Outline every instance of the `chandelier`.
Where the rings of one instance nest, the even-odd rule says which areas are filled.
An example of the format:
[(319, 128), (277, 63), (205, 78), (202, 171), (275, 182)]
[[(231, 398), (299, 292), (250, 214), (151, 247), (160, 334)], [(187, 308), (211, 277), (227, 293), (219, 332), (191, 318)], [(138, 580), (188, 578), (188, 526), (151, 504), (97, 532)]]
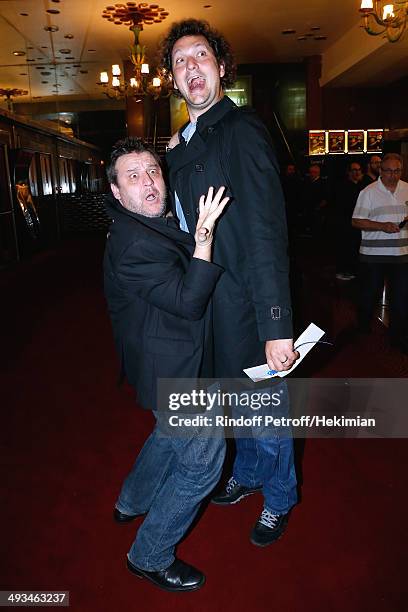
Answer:
[(408, 0), (394, 0), (394, 4), (387, 4), (382, 0), (362, 0), (360, 10), (363, 15), (364, 24), (363, 26), (366, 32), (370, 35), (378, 35), (385, 34), (389, 42), (395, 42), (400, 39), (406, 27), (408, 12)]
[(12, 98), (19, 96), (23, 96), (28, 95), (29, 91), (15, 88), (0, 88), (0, 96), (4, 96), (4, 98), (7, 103), (8, 111), (12, 112), (13, 110), (13, 100)]
[(102, 17), (116, 24), (129, 26), (129, 30), (133, 32), (134, 40), (130, 48), (130, 54), (129, 58), (132, 64), (132, 75), (129, 79), (121, 78), (121, 68), (117, 63), (111, 66), (111, 78), (106, 70), (100, 73), (100, 80), (98, 84), (102, 86), (104, 95), (112, 99), (119, 99), (130, 97), (151, 96), (155, 99), (162, 97), (168, 97), (172, 92), (172, 77), (165, 69), (157, 70), (151, 77), (149, 65), (146, 60), (146, 47), (141, 45), (139, 41), (140, 33), (143, 29), (143, 24), (149, 25), (163, 21), (169, 13), (155, 4), (128, 2), (125, 4), (118, 4), (106, 7), (102, 13)]

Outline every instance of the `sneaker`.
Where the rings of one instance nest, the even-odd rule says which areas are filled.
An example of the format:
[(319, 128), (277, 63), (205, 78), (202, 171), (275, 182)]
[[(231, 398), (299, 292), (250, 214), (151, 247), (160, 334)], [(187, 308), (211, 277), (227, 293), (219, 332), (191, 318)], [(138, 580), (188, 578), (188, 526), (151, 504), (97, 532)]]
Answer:
[(262, 486), (251, 488), (240, 485), (232, 476), (228, 481), (226, 487), (212, 498), (212, 503), (219, 505), (229, 505), (237, 503), (245, 497), (255, 493), (262, 490)]
[(264, 547), (278, 540), (283, 534), (286, 528), (288, 520), (288, 514), (277, 515), (264, 508), (259, 519), (258, 520), (253, 529), (250, 536), (250, 541), (257, 546)]

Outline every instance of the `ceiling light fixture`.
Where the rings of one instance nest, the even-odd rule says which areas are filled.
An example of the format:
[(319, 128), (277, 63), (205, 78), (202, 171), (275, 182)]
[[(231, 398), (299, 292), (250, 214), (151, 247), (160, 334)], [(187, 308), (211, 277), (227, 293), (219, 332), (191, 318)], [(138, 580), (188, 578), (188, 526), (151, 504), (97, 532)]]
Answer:
[(145, 57), (146, 48), (140, 44), (139, 37), (144, 25), (149, 25), (163, 21), (169, 14), (165, 9), (156, 4), (129, 2), (125, 4), (118, 4), (106, 7), (102, 14), (103, 18), (118, 25), (127, 25), (134, 36), (134, 41), (130, 48), (130, 60), (133, 65), (133, 75), (128, 79), (121, 78), (121, 70), (118, 64), (111, 65), (111, 82), (107, 71), (100, 72), (100, 84), (103, 88), (103, 94), (112, 99), (119, 99), (129, 97), (137, 98), (141, 96), (149, 95), (156, 99), (160, 97), (168, 97), (172, 90), (172, 82), (171, 75), (163, 69), (156, 71), (156, 75), (150, 78), (150, 69)]
[(394, 4), (387, 4), (387, 0), (362, 0), (360, 8), (363, 20), (363, 26), (367, 34), (375, 36), (385, 34), (389, 42), (396, 42), (400, 39), (406, 28), (408, 13), (408, 2), (405, 0), (395, 0)]

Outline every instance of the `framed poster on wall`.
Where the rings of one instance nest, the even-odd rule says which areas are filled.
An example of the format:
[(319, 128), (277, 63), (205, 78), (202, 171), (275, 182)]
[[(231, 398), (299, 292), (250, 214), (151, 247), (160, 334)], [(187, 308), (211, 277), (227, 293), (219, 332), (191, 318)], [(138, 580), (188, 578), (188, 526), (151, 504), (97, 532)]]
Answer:
[(346, 144), (347, 152), (353, 154), (362, 154), (366, 149), (366, 135), (364, 130), (348, 130), (346, 134)]
[(326, 136), (326, 132), (323, 130), (309, 130), (309, 155), (324, 155), (327, 149)]
[(367, 153), (381, 153), (383, 149), (384, 134), (382, 129), (373, 129), (371, 130), (367, 130)]
[(344, 154), (346, 150), (345, 135), (345, 130), (329, 130), (328, 135), (328, 154)]

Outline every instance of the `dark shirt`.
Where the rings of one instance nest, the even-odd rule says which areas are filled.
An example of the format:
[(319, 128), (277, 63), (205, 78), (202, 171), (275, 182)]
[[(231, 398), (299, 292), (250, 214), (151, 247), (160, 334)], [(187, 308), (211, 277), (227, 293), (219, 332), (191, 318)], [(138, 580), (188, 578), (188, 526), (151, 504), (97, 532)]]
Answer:
[(370, 184), (374, 182), (374, 178), (373, 180), (368, 174), (365, 174), (363, 177), (361, 182), (362, 186), (363, 189), (369, 185)]
[(320, 207), (322, 201), (327, 201), (328, 197), (328, 190), (326, 181), (320, 178), (313, 181), (309, 179), (307, 179), (304, 184), (303, 195), (304, 208), (306, 212), (318, 211)]
[(360, 192), (366, 186), (363, 186), (363, 181), (356, 183), (346, 178), (338, 187), (336, 191), (335, 204), (335, 216), (337, 225), (342, 227), (351, 228), (351, 221), (354, 209)]

